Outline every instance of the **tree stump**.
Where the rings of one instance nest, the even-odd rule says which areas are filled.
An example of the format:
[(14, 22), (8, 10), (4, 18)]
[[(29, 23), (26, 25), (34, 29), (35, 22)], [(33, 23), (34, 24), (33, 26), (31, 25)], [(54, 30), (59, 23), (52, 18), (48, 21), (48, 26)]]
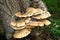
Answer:
[[(10, 24), (10, 22), (14, 20), (18, 20), (19, 19), (14, 16), (16, 12), (21, 11), (19, 12), (25, 13), (26, 12), (26, 8), (29, 7), (40, 8), (47, 11), (47, 9), (43, 3), (43, 1), (41, 0), (32, 0), (34, 1), (26, 0), (0, 0), (0, 15), (2, 16), (1, 20), (2, 19), (5, 30), (6, 34), (6, 37), (8, 40), (11, 39), (13, 34), (15, 30), (12, 29), (9, 24)], [(21, 39), (22, 40), (31, 40), (29, 36), (31, 36), (35, 35), (34, 34), (32, 31), (33, 35), (30, 35), (25, 38)], [(40, 40), (41, 39), (38, 35), (37, 38), (38, 36), (37, 40)], [(40, 30), (39, 28), (37, 31)], [(36, 28), (35, 27), (35, 29), (36, 29)], [(42, 28), (41, 27), (41, 29), (42, 29)], [(41, 30), (41, 32), (42, 32), (42, 31)], [(42, 37), (42, 36), (41, 35), (41, 37)], [(34, 37), (32, 37), (32, 38), (33, 38)], [(35, 39), (34, 38), (34, 40), (35, 40)], [(43, 40), (44, 40), (44, 39), (43, 38)]]

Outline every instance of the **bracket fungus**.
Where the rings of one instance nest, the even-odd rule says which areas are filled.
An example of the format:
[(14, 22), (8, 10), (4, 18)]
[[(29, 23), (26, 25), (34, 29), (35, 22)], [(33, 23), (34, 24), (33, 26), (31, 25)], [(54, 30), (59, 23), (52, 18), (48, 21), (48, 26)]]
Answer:
[(31, 30), (29, 29), (24, 29), (16, 32), (15, 33), (13, 36), (15, 38), (21, 38), (25, 37), (31, 33)]
[[(45, 25), (50, 25), (52, 23), (48, 20), (46, 19), (52, 15), (47, 11), (43, 11), (43, 10), (39, 8), (34, 8), (30, 7), (25, 10), (28, 11), (24, 14), (20, 13), (22, 12), (17, 12), (15, 15), (15, 16), (20, 18), (25, 17), (21, 20), (17, 21), (13, 21), (11, 22), (11, 26), (13, 29), (18, 31), (19, 32), (15, 32), (13, 36), (15, 38), (21, 38), (25, 37), (31, 33), (31, 28), (38, 27), (43, 27)], [(32, 21), (32, 19), (35, 19), (36, 21)], [(40, 21), (37, 21), (38, 19)], [(29, 31), (29, 29), (30, 29), (30, 30)]]
[(15, 16), (20, 17), (27, 17), (32, 16), (35, 12), (36, 10), (33, 8), (27, 8), (26, 10), (28, 11), (24, 14), (20, 13), (22, 12), (17, 12), (15, 15)]
[(43, 13), (39, 15), (35, 16), (31, 17), (33, 18), (38, 19), (45, 19), (51, 16), (52, 15), (48, 12), (43, 11)]

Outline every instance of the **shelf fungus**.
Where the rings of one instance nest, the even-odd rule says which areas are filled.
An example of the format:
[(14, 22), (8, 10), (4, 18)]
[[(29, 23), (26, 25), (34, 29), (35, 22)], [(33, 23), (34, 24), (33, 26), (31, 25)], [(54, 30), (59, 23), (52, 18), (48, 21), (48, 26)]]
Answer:
[(20, 17), (29, 17), (33, 15), (36, 11), (36, 9), (32, 8), (27, 8), (27, 12), (23, 14), (21, 12), (17, 12), (15, 15), (15, 16)]
[(27, 36), (31, 33), (31, 29), (25, 29), (21, 30), (17, 32), (14, 33), (13, 37), (16, 38), (22, 38)]
[(52, 15), (48, 12), (43, 12), (42, 14), (35, 16), (31, 17), (33, 18), (38, 19), (45, 19), (51, 16)]
[(36, 10), (34, 14), (32, 15), (38, 15), (43, 13), (43, 9), (42, 11), (41, 8), (37, 8), (34, 10)]
[(17, 25), (16, 21), (15, 21), (11, 22), (12, 27), (13, 26), (16, 26)]
[[(26, 9), (27, 12), (23, 14), (20, 12), (18, 12), (14, 15), (17, 17), (22, 18), (23, 16), (23, 19), (18, 21), (13, 21), (11, 22), (11, 26), (14, 30), (18, 31), (14, 33), (13, 36), (15, 38), (22, 38), (28, 36), (31, 32), (31, 28), (39, 27), (43, 27), (45, 25), (50, 25), (52, 23), (48, 20), (46, 19), (52, 15), (47, 11), (43, 11), (43, 10), (39, 8), (34, 8), (30, 7)], [(34, 19), (34, 21), (31, 20)], [(38, 21), (37, 22), (37, 20), (38, 20)]]
[(24, 19), (17, 21), (15, 21), (11, 22), (11, 25), (14, 26), (21, 27), (19, 26), (24, 26), (25, 24), (30, 22), (31, 18), (24, 18)]
[(46, 25), (50, 25), (52, 23), (48, 20), (44, 20), (43, 23)]

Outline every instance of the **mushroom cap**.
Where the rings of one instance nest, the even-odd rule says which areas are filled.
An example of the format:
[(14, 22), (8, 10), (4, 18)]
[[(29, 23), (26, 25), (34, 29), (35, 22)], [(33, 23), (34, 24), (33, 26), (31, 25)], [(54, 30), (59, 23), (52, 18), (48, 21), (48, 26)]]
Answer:
[[(36, 26), (42, 26), (40, 27), (44, 26), (44, 23), (41, 21), (31, 21), (26, 25), (29, 25), (29, 27), (34, 28)], [(27, 27), (28, 29), (28, 26)]]
[(27, 12), (25, 14), (27, 17), (32, 16), (36, 11), (36, 9), (32, 8), (27, 8)]
[(23, 21), (26, 23), (29, 23), (31, 19), (32, 18), (25, 18), (27, 19)]
[(18, 12), (14, 15), (17, 17), (28, 17), (26, 15), (21, 13), (22, 12)]
[(24, 26), (25, 24), (25, 22), (17, 22), (17, 27)]
[(36, 21), (29, 21), (31, 22), (27, 24), (30, 26), (38, 26), (38, 22)]
[(36, 8), (29, 7), (25, 10), (28, 11), (30, 11), (31, 10)]
[(27, 25), (18, 27), (14, 26), (10, 26), (15, 30), (20, 30), (25, 28), (26, 26)]
[(35, 28), (37, 26), (31, 26), (27, 25), (25, 28), (29, 29), (30, 28)]
[(45, 19), (51, 16), (52, 15), (48, 12), (43, 11), (45, 12), (40, 15), (34, 16), (32, 16), (32, 18), (39, 19)]
[(41, 27), (45, 25), (44, 24), (43, 22), (39, 22), (39, 24), (37, 24)]
[(32, 18), (39, 19), (41, 19), (41, 15), (37, 15), (39, 16), (32, 16)]
[(29, 17), (33, 15), (36, 11), (34, 8), (27, 8), (27, 10), (26, 8), (27, 12), (23, 14), (21, 12), (17, 12), (15, 15), (15, 16), (20, 17)]
[(31, 29), (25, 29), (21, 30), (17, 32), (14, 33), (13, 37), (16, 38), (22, 38), (27, 36), (31, 33)]
[(50, 12), (46, 11), (45, 12), (48, 16), (49, 18), (51, 16)]
[(33, 14), (36, 15), (44, 13), (42, 12), (44, 11), (40, 8), (36, 8), (38, 9), (34, 9), (37, 11)]
[(44, 20), (43, 23), (46, 25), (50, 25), (52, 23), (48, 20)]
[(16, 12), (15, 16), (18, 17), (20, 17), (22, 13), (20, 12)]
[(30, 23), (28, 22), (32, 19), (30, 18), (25, 18), (17, 22), (17, 27), (23, 26), (27, 24), (25, 23)]
[(15, 21), (11, 22), (12, 27), (13, 26), (16, 26), (17, 25), (16, 21)]
[(41, 15), (42, 17), (43, 18), (47, 18), (51, 16), (51, 14), (47, 11), (43, 11), (45, 12)]

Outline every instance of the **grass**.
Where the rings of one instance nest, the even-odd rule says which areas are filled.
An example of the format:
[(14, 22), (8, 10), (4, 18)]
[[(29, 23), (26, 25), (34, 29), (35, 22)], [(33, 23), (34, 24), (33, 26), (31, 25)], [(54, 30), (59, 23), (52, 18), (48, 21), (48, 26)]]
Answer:
[(60, 37), (60, 0), (43, 0), (47, 7), (49, 12), (51, 13), (52, 17), (51, 16), (50, 20), (52, 23), (52, 25), (46, 26), (46, 30), (50, 31), (52, 38), (55, 38)]

